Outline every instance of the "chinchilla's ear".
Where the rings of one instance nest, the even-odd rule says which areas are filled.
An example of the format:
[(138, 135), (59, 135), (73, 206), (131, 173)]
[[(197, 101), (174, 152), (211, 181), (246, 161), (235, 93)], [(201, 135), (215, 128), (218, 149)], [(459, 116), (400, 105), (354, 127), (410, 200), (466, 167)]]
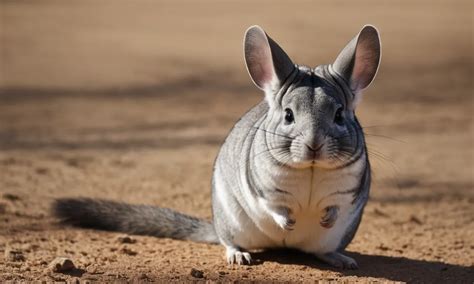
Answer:
[(365, 25), (357, 36), (352, 39), (340, 53), (332, 66), (334, 70), (346, 80), (355, 95), (354, 102), (355, 106), (361, 97), (361, 91), (368, 87), (376, 75), (379, 66), (381, 55), (381, 46), (379, 34), (376, 28), (370, 25)]
[(291, 73), (295, 67), (291, 60), (281, 47), (268, 36), (260, 26), (252, 26), (246, 31), (244, 41), (244, 53), (247, 69), (253, 81), (258, 88), (264, 90), (270, 103), (271, 103), (271, 97), (281, 86), (284, 81)]

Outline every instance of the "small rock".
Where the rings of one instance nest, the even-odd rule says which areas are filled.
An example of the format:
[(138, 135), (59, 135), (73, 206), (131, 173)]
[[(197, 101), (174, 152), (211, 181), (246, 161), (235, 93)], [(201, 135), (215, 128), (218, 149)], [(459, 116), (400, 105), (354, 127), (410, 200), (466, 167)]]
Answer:
[(25, 256), (23, 254), (20, 250), (10, 249), (12, 248), (6, 248), (4, 254), (6, 260), (9, 261), (23, 261), (25, 260)]
[(130, 249), (126, 247), (124, 247), (119, 251), (121, 252), (128, 255), (134, 256), (138, 254), (137, 252)]
[(383, 251), (386, 251), (391, 249), (383, 244), (380, 244), (377, 248)]
[(415, 223), (419, 225), (422, 225), (423, 223), (419, 218), (413, 215), (411, 215), (409, 221)]
[(192, 277), (193, 276), (195, 278), (204, 278), (204, 272), (200, 270), (198, 270), (194, 268), (192, 268), (190, 273)]
[(0, 203), (0, 214), (4, 214), (6, 213), (6, 209), (7, 205), (4, 203)]
[(20, 199), (20, 197), (14, 194), (10, 193), (4, 193), (2, 196), (4, 199), (12, 201), (16, 201)]
[(374, 214), (382, 217), (389, 217), (389, 215), (381, 210), (377, 208), (374, 209)]
[(54, 272), (64, 272), (72, 270), (76, 267), (75, 266), (71, 259), (64, 257), (58, 257), (52, 261), (49, 265), (49, 268)]
[(49, 173), (49, 170), (46, 168), (45, 168), (39, 167), (41, 168), (36, 168), (36, 170), (35, 170), (37, 174), (44, 175)]
[(123, 243), (130, 244), (136, 243), (136, 240), (131, 238), (130, 236), (120, 236), (116, 238), (119, 243)]

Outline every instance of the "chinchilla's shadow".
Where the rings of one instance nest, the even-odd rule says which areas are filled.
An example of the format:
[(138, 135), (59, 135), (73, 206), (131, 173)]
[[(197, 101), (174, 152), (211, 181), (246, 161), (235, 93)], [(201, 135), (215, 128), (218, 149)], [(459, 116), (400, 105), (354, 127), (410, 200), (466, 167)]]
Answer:
[(474, 267), (469, 267), (434, 261), (420, 260), (403, 257), (397, 257), (377, 255), (371, 255), (354, 252), (348, 252), (347, 255), (355, 259), (359, 265), (359, 269), (355, 270), (344, 270), (334, 268), (318, 260), (314, 256), (296, 250), (286, 249), (276, 249), (251, 254), (257, 266), (267, 261), (283, 264), (300, 265), (308, 266), (315, 269), (336, 271), (345, 276), (355, 276), (381, 278), (395, 281), (425, 283), (471, 283), (474, 279)]

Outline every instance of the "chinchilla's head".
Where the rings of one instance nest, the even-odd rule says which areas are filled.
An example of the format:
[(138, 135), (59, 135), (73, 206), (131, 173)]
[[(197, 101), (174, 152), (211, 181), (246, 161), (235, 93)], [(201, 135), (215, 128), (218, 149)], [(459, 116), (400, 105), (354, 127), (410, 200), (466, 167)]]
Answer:
[(265, 132), (265, 142), (271, 155), (281, 163), (296, 168), (317, 167), (329, 169), (344, 167), (360, 157), (365, 147), (363, 133), (355, 116), (355, 109), (361, 97), (361, 93), (373, 80), (377, 72), (381, 55), (379, 34), (373, 26), (365, 26), (347, 45), (340, 53), (332, 64), (319, 66), (314, 69), (294, 64), (285, 52), (259, 26), (252, 26), (246, 32), (244, 42), (245, 59), (248, 71), (255, 85), (264, 91), (269, 108), (265, 121), (257, 128)]

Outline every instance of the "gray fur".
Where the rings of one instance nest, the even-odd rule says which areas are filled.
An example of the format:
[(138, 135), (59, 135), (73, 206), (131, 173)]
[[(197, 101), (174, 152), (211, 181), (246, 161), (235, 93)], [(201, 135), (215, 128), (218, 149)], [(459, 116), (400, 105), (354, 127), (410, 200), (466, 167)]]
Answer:
[(54, 204), (55, 213), (68, 223), (79, 226), (205, 242), (219, 242), (226, 247), (227, 262), (240, 264), (252, 261), (248, 251), (273, 247), (293, 247), (313, 254), (321, 260), (338, 267), (357, 268), (357, 262), (341, 253), (354, 237), (361, 220), (363, 210), (368, 199), (370, 186), (370, 168), (362, 129), (355, 115), (355, 108), (361, 96), (360, 91), (366, 88), (374, 78), (380, 59), (380, 46), (378, 34), (375, 28), (367, 26), (345, 47), (333, 65), (322, 65), (314, 69), (294, 64), (288, 56), (260, 27), (254, 26), (247, 30), (244, 41), (244, 53), (248, 71), (255, 84), (265, 92), (265, 99), (244, 115), (232, 129), (221, 148), (215, 162), (212, 183), (213, 224), (167, 209), (142, 205), (129, 205), (108, 201), (85, 199), (60, 199)]
[(210, 222), (180, 213), (167, 208), (163, 208), (145, 205), (134, 205), (105, 200), (85, 198), (64, 198), (55, 200), (52, 207), (54, 214), (62, 219), (65, 223), (80, 227), (91, 228), (113, 231), (117, 231), (131, 234), (144, 235), (194, 241), (199, 242), (218, 243), (213, 226)]

